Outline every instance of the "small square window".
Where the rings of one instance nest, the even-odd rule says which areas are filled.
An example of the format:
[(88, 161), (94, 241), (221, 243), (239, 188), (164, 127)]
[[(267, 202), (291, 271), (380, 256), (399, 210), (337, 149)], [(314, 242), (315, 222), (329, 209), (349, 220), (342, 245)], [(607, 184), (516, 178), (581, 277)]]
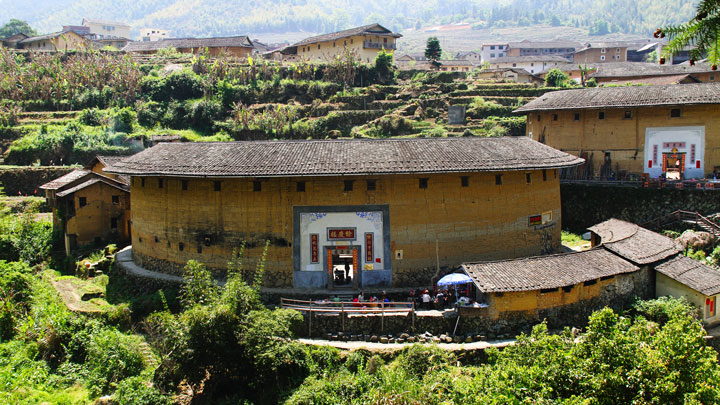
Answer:
[(214, 191), (221, 191), (221, 181), (214, 181), (213, 183), (213, 187)]
[(529, 184), (530, 184), (532, 179), (531, 177), (531, 173), (526, 173), (526, 183)]
[(681, 110), (679, 109), (671, 109), (670, 112), (670, 116), (676, 118), (681, 116)]
[(633, 111), (627, 110), (625, 111), (624, 112), (624, 119), (631, 119), (632, 117), (632, 112)]
[(197, 253), (202, 253), (202, 247), (201, 245), (197, 245)]
[(543, 181), (546, 181), (547, 179), (547, 170), (545, 169), (543, 169), (542, 172)]
[(182, 180), (181, 183), (182, 190), (188, 190), (188, 180)]
[(117, 218), (111, 218), (111, 229), (117, 229), (118, 225), (118, 223)]
[(184, 249), (184, 243), (180, 242), (178, 245), (179, 251), (183, 251)]
[(553, 121), (558, 121), (558, 114), (553, 114)]
[(376, 189), (376, 180), (367, 180), (367, 191), (375, 191)]
[(112, 204), (117, 205), (119, 204), (119, 195), (113, 195), (111, 198)]
[(461, 186), (464, 187), (468, 187), (469, 185), (469, 177), (467, 176), (461, 176)]
[(502, 185), (502, 176), (503, 175), (499, 174), (495, 176), (495, 184), (498, 185)]
[(605, 113), (604, 111), (600, 111), (599, 113), (598, 111), (598, 119), (600, 120), (604, 120), (605, 118)]
[(580, 113), (574, 113), (574, 121), (580, 121)]
[(158, 179), (158, 188), (163, 188), (163, 179), (159, 178), (161, 179)]
[(87, 203), (86, 197), (79, 197), (79, 206), (81, 207), (83, 207), (88, 204)]
[(428, 187), (428, 178), (420, 178), (419, 181), (419, 188), (422, 189), (427, 189)]
[(538, 122), (541, 121), (541, 116), (539, 113), (537, 116), (537, 120)]
[(299, 181), (297, 182), (296, 183), (296, 192), (305, 192), (306, 188), (306, 183), (303, 181)]
[(352, 180), (344, 180), (344, 192), (352, 191), (353, 189), (353, 185), (354, 181)]
[(260, 192), (262, 188), (261, 183), (261, 181), (256, 181), (258, 180), (254, 181), (253, 182), (253, 191), (256, 192)]

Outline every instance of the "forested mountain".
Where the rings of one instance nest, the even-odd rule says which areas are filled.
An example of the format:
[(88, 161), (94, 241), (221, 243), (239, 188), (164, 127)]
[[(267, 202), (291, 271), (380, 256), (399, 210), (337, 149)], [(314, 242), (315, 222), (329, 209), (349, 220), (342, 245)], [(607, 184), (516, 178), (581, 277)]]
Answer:
[(173, 36), (197, 36), (278, 33), (303, 31), (317, 33), (333, 31), (372, 22), (379, 22), (394, 30), (401, 30), (436, 24), (466, 22), (474, 24), (476, 28), (515, 26), (527, 26), (542, 24), (588, 28), (593, 33), (602, 34), (613, 32), (649, 35), (657, 26), (684, 21), (692, 16), (696, 1), (676, 0), (503, 0), (368, 0), (364, 1), (344, 0), (124, 0), (118, 1), (96, 0), (36, 0), (32, 1), (0, 0), (0, 24), (14, 18), (25, 20), (40, 32), (58, 31), (63, 24), (80, 24), (82, 17), (127, 22), (136, 28), (147, 26), (172, 30)]

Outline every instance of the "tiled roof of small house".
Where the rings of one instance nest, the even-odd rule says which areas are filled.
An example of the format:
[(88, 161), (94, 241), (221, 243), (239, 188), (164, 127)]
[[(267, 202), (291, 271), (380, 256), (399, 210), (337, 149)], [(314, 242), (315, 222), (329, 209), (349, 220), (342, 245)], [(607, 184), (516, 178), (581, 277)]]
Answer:
[(641, 265), (653, 263), (675, 255), (682, 251), (681, 245), (675, 240), (628, 222), (616, 219), (611, 219), (587, 228), (591, 231), (599, 235), (605, 248), (633, 262)]
[(177, 49), (198, 48), (228, 48), (237, 47), (254, 48), (251, 40), (246, 36), (234, 36), (232, 37), (196, 38), (175, 38), (163, 39), (156, 41), (137, 41), (129, 42), (122, 50), (126, 52), (135, 52), (150, 51), (173, 47)]
[(106, 20), (102, 20), (83, 18), (82, 24), (89, 23), (118, 26), (127, 27), (131, 27), (129, 24), (121, 22), (115, 22)]
[(294, 47), (306, 45), (321, 42), (326, 42), (350, 37), (360, 35), (375, 35), (390, 36), (396, 38), (402, 37), (402, 34), (395, 33), (377, 23), (364, 26), (357, 27), (341, 31), (310, 37), (292, 45)]
[(441, 65), (462, 66), (473, 66), (472, 62), (468, 60), (460, 59), (456, 59), (454, 60), (438, 60), (438, 61)]
[(529, 55), (527, 56), (505, 57), (497, 58), (490, 60), (489, 64), (511, 63), (546, 62), (568, 63), (569, 60), (560, 56), (554, 55)]
[(522, 68), (512, 67), (503, 67), (501, 68), (491, 68), (483, 69), (478, 73), (501, 73), (510, 71), (516, 73), (520, 75), (529, 76), (534, 76), (533, 74)]
[(679, 255), (656, 267), (655, 270), (690, 288), (707, 296), (715, 295), (720, 293), (720, 270), (715, 269), (704, 264), (696, 260), (680, 255)]
[(654, 63), (632, 62), (607, 62), (603, 63), (590, 64), (597, 70), (589, 75), (589, 77), (602, 78), (625, 77), (654, 76), (674, 75), (707, 72), (711, 71), (711, 65), (705, 62), (697, 62), (694, 66), (681, 64), (673, 65), (668, 64), (662, 65)]
[(78, 169), (64, 175), (40, 186), (41, 189), (45, 189), (56, 190), (61, 188), (71, 183), (81, 179), (86, 176), (88, 176), (91, 172), (90, 170)]
[(102, 183), (114, 188), (127, 192), (129, 192), (129, 188), (123, 185), (108, 178), (103, 178), (103, 176), (96, 175), (92, 178), (84, 182), (66, 190), (57, 193), (56, 195), (58, 198), (66, 196), (88, 187), (97, 183)]
[(696, 83), (701, 82), (690, 74), (680, 74), (678, 75), (672, 75), (654, 76), (638, 78), (626, 79), (619, 78), (618, 80), (609, 81), (604, 83), (611, 83), (636, 85), (640, 84), (645, 85), (661, 85), (680, 84), (684, 81), (688, 81)]
[(458, 138), (428, 138), (373, 140), (367, 140), (259, 141), (209, 143), (161, 143), (119, 162), (104, 170), (111, 173), (141, 176), (253, 177), (358, 175), (502, 171), (568, 167), (581, 164), (584, 160), (524, 137), (483, 138), (466, 137)]
[(666, 106), (704, 104), (720, 104), (720, 83), (698, 83), (694, 84), (654, 86), (637, 86), (593, 88), (548, 92), (514, 111), (517, 113), (554, 110), (567, 110), (653, 106)]
[(608, 277), (626, 273), (630, 273), (640, 270), (637, 266), (602, 248), (597, 248), (585, 251), (480, 263), (465, 263), (460, 266), (472, 279), (479, 290), (486, 293), (493, 292), (506, 292), (527, 291), (556, 288), (570, 286), (604, 277)]
[(71, 31), (67, 32), (57, 32), (36, 36), (28, 37), (19, 41), (18, 40), (18, 44), (24, 44), (41, 41), (46, 40), (54, 39), (64, 35), (73, 35), (71, 34), (78, 35)]

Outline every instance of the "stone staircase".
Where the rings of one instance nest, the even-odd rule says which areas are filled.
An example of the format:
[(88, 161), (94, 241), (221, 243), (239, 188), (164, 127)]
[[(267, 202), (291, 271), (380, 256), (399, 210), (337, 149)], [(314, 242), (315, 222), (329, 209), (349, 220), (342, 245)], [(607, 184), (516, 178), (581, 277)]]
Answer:
[(697, 212), (678, 210), (659, 218), (640, 225), (643, 227), (655, 230), (661, 230), (663, 226), (679, 222), (694, 225), (720, 239), (720, 225), (719, 225), (701, 214)]
[(139, 345), (145, 365), (149, 368), (155, 369), (159, 366), (159, 362), (148, 343), (144, 341), (139, 344)]

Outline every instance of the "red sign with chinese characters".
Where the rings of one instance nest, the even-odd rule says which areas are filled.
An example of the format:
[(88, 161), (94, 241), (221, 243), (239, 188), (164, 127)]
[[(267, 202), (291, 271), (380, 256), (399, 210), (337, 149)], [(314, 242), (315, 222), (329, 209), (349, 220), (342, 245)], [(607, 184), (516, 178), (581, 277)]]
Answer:
[(319, 259), (318, 248), (318, 234), (312, 234), (310, 235), (311, 241), (311, 263), (318, 263)]
[(366, 262), (371, 263), (374, 261), (374, 253), (373, 249), (374, 235), (373, 233), (366, 233), (365, 235), (366, 249)]
[(358, 253), (357, 249), (353, 249), (353, 271), (358, 271)]
[(328, 240), (355, 240), (355, 228), (335, 228), (333, 229), (328, 229)]
[(542, 215), (535, 215), (529, 217), (529, 224), (530, 226), (535, 225), (540, 225), (542, 222)]

